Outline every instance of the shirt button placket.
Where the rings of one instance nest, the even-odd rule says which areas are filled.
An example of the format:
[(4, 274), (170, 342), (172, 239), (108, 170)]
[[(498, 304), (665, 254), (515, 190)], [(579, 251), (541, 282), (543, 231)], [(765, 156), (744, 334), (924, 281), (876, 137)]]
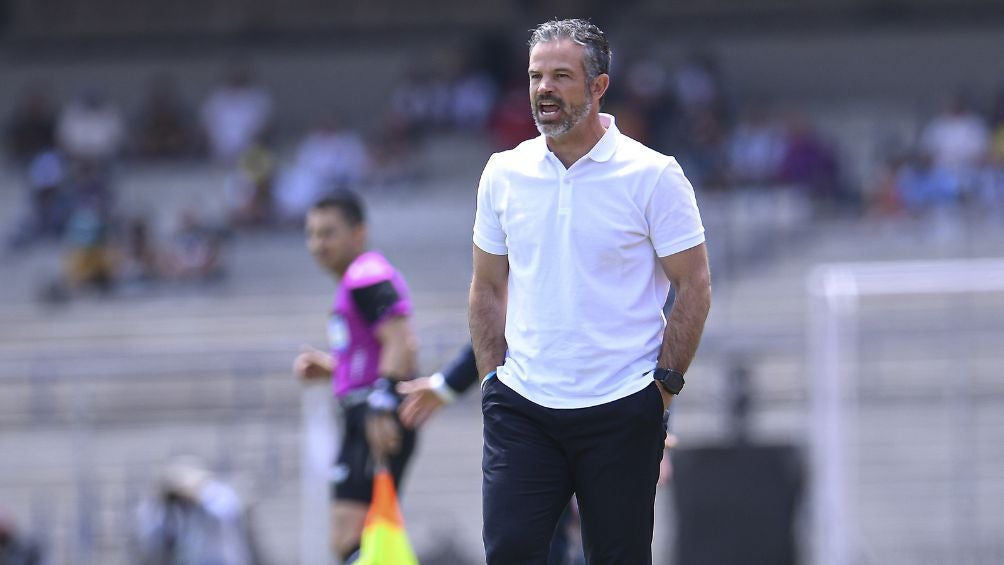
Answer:
[(572, 182), (567, 176), (562, 175), (559, 186), (559, 196), (558, 209), (559, 215), (566, 215), (571, 213), (571, 196)]

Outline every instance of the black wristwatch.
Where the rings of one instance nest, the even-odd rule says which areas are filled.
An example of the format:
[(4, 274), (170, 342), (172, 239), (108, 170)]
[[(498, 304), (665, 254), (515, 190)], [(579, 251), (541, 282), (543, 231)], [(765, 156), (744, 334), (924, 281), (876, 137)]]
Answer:
[(662, 388), (671, 394), (678, 395), (684, 386), (685, 382), (683, 373), (674, 369), (656, 368), (653, 374), (654, 380), (659, 383)]

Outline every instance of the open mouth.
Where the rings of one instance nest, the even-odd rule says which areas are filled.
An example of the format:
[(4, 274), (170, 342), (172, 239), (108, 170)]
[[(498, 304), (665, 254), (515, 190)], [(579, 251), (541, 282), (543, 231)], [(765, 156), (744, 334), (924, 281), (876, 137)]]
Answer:
[(561, 110), (561, 104), (551, 101), (538, 102), (538, 113), (541, 118), (552, 118), (557, 117)]

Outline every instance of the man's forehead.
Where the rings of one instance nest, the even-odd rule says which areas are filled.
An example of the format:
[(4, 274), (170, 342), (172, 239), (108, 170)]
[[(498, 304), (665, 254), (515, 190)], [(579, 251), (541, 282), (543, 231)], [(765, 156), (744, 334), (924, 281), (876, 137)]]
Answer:
[(555, 58), (559, 60), (558, 65), (562, 62), (568, 62), (580, 65), (583, 58), (583, 46), (567, 38), (560, 38), (536, 44), (531, 50), (529, 58), (531, 65), (544, 63), (542, 59), (546, 58), (550, 59)]
[(309, 211), (307, 217), (307, 225), (328, 225), (336, 223), (342, 220), (342, 214), (337, 208), (317, 208)]

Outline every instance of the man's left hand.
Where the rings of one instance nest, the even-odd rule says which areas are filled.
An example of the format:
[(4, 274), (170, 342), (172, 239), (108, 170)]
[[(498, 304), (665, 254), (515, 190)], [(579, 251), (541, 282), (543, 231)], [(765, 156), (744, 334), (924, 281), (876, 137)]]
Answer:
[(657, 384), (658, 389), (662, 397), (664, 411), (669, 409), (671, 403), (674, 397), (674, 395), (665, 390), (661, 384)]
[(673, 469), (670, 457), (670, 450), (678, 444), (678, 439), (674, 434), (668, 433), (664, 442), (664, 452), (662, 460), (660, 464), (660, 472), (657, 484), (660, 486), (667, 484), (671, 480), (673, 473)]

